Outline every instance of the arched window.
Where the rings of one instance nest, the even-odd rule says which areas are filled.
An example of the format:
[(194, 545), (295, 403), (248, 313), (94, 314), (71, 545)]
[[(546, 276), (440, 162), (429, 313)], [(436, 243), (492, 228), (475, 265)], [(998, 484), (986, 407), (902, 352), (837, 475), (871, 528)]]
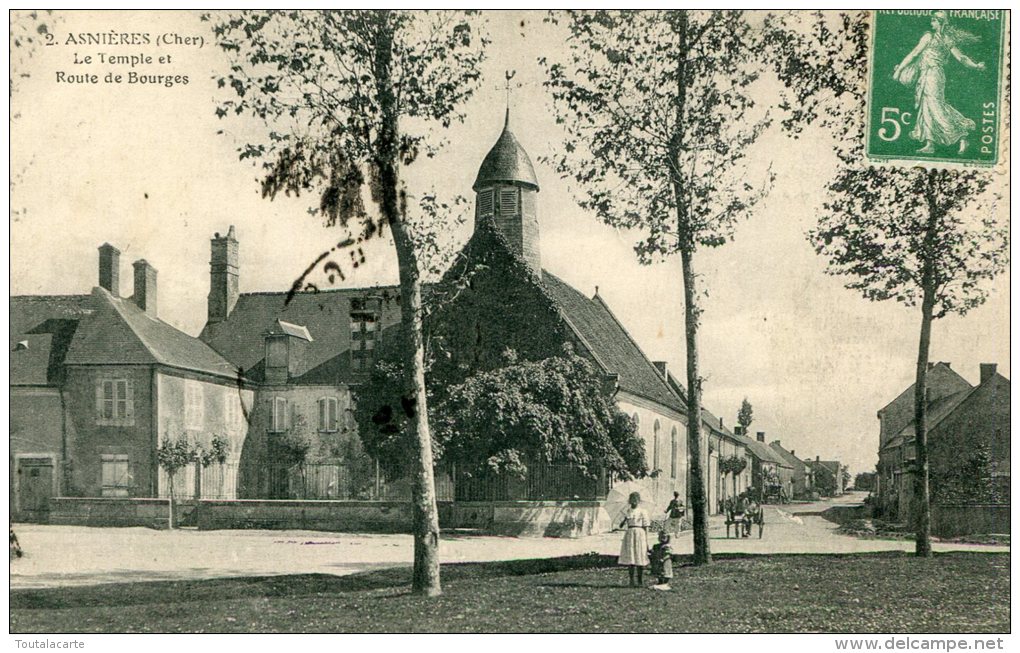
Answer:
[(671, 479), (677, 479), (678, 457), (678, 434), (676, 426), (673, 426), (671, 432)]
[(659, 420), (655, 420), (653, 427), (653, 469), (657, 470), (661, 469), (660, 458), (660, 432), (661, 428)]

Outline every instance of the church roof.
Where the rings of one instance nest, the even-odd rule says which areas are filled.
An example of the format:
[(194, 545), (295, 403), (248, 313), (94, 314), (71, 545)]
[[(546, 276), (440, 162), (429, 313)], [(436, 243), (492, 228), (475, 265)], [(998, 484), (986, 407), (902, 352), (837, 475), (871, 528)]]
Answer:
[(492, 182), (515, 182), (534, 187), (537, 191), (539, 186), (533, 165), (527, 153), (510, 130), (509, 125), (509, 109), (508, 107), (504, 128), (497, 141), (485, 157), (478, 172), (472, 189), (476, 191), (486, 184)]
[(589, 298), (547, 271), (543, 271), (543, 285), (562, 312), (569, 324), (593, 354), (609, 373), (618, 375), (619, 386), (622, 390), (657, 402), (663, 405), (682, 412), (681, 399), (671, 391), (660, 373), (598, 295)]

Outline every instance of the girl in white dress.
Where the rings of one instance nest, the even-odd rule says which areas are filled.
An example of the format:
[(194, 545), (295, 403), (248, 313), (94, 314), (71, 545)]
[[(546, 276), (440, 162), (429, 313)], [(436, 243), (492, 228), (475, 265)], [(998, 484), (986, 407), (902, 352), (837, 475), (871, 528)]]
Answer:
[(626, 529), (621, 548), (618, 564), (628, 566), (630, 586), (643, 586), (643, 568), (649, 564), (648, 552), (647, 529), (650, 524), (650, 518), (646, 511), (640, 507), (641, 498), (639, 493), (633, 491), (629, 496), (629, 506), (619, 527)]

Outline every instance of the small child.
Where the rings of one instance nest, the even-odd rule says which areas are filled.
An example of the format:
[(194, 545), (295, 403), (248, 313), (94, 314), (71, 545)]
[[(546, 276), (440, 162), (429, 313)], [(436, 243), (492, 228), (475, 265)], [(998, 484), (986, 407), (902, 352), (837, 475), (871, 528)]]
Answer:
[(660, 531), (658, 538), (658, 544), (654, 545), (651, 550), (649, 555), (652, 575), (658, 578), (658, 584), (653, 586), (654, 589), (665, 590), (670, 590), (670, 581), (673, 576), (672, 553), (670, 545), (671, 537), (669, 533), (665, 531)]

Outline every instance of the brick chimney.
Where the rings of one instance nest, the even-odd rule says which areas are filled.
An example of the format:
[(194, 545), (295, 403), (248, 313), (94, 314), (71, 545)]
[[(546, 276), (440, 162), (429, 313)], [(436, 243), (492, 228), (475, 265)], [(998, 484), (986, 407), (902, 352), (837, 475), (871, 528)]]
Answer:
[(756, 433), (757, 439), (757, 441), (764, 443), (765, 441), (765, 432), (761, 431), (760, 431)]
[(820, 456), (818, 455), (816, 455), (816, 462), (820, 462)]
[(143, 258), (133, 263), (134, 271), (134, 293), (133, 300), (146, 314), (153, 318), (157, 318), (157, 270)]
[(109, 243), (105, 243), (97, 249), (99, 249), (99, 286), (105, 289), (115, 297), (119, 297), (119, 261), (120, 251)]
[(997, 372), (997, 364), (993, 363), (982, 363), (980, 366), (980, 383), (983, 384), (994, 376)]
[(235, 237), (235, 230), (232, 224), (226, 235), (221, 237), (218, 231), (211, 241), (210, 281), (210, 290), (208, 296), (208, 315), (207, 322), (211, 324), (226, 320), (237, 303), (239, 292), (239, 244)]

